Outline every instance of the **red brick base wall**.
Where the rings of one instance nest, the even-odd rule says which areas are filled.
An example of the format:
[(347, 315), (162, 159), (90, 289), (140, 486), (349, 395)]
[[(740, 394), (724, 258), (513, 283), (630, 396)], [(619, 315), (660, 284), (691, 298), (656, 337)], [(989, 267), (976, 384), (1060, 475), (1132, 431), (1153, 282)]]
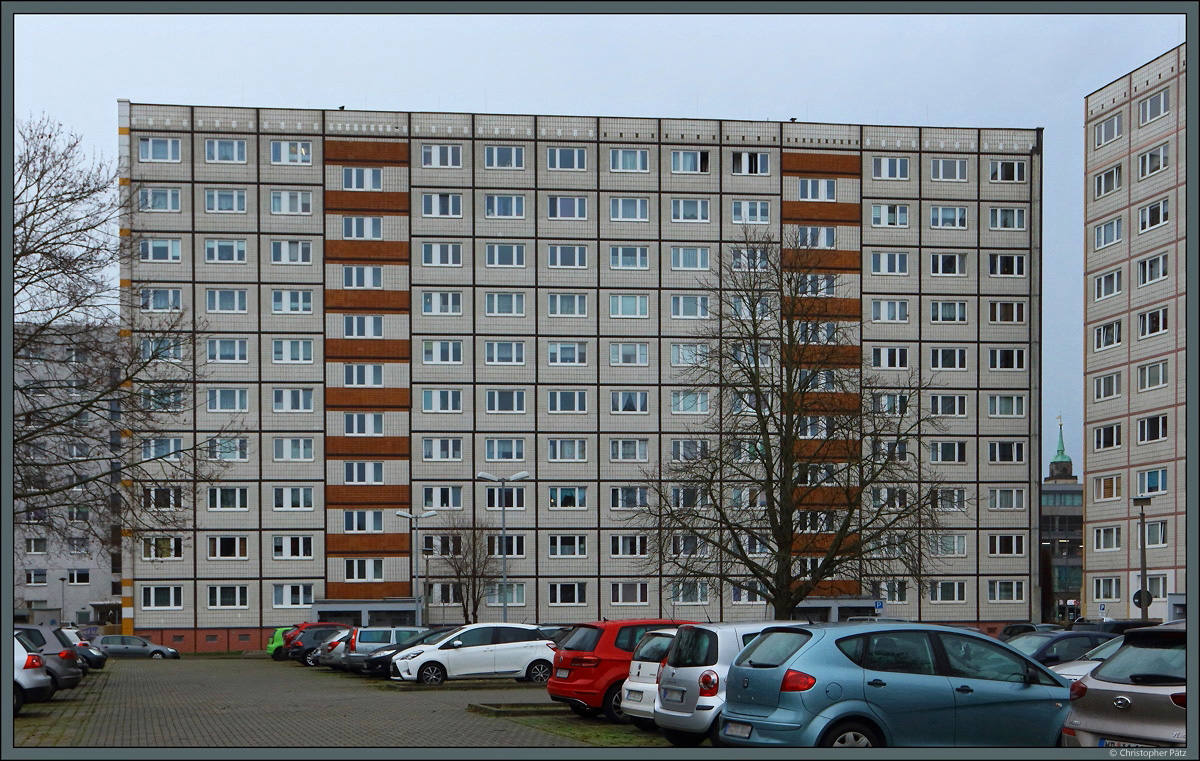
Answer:
[(182, 653), (199, 653), (264, 650), (275, 628), (185, 629), (138, 629), (134, 631), (134, 635), (144, 637), (156, 643), (175, 648)]

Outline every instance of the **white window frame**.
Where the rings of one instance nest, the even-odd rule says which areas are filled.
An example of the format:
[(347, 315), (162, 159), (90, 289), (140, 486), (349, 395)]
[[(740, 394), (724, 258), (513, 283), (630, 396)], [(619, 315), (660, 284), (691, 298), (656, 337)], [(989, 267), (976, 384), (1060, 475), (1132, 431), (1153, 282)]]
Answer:
[(520, 194), (485, 194), (485, 219), (525, 219), (525, 196)]
[(710, 219), (709, 210), (711, 201), (707, 198), (671, 198), (671, 222), (684, 223), (708, 223)]
[(1094, 198), (1099, 199), (1121, 188), (1122, 182), (1122, 164), (1117, 164), (1102, 172), (1098, 173), (1094, 176)]
[[(139, 188), (138, 211), (144, 213), (176, 213), (181, 211), (181, 192), (179, 188), (165, 187)], [(161, 196), (164, 203), (160, 205), (157, 200)]]
[(871, 227), (889, 227), (908, 228), (908, 204), (872, 204), (871, 209)]
[(422, 218), (462, 218), (462, 193), (422, 193)]
[(270, 213), (274, 215), (312, 215), (312, 191), (294, 191), (272, 190), (270, 197)]
[[(547, 294), (547, 308), (549, 317), (566, 319), (587, 317), (587, 293), (558, 293), (552, 292)], [(574, 305), (571, 312), (563, 312), (562, 307), (568, 301)]]
[(274, 140), (270, 145), (272, 165), (312, 165), (312, 141), (288, 141)]
[[(156, 137), (140, 137), (138, 146), (139, 158), (139, 163), (181, 163), (181, 142), (180, 138)], [(156, 150), (160, 145), (163, 149), (163, 154), (160, 158), (155, 156)]]
[(1118, 112), (1094, 125), (1094, 147), (1099, 148), (1119, 138), (1123, 133), (1123, 123), (1122, 114)]
[[(547, 347), (547, 366), (562, 366), (583, 367), (588, 365), (587, 356), (587, 344), (583, 342), (550, 342)], [(568, 346), (575, 361), (565, 361), (563, 353)]]
[[(936, 205), (930, 207), (930, 228), (935, 229), (958, 229), (963, 230), (968, 229), (968, 209), (964, 206), (946, 206)], [(950, 211), (951, 219), (946, 213)]]
[(587, 462), (587, 439), (558, 438), (549, 438), (547, 442), (547, 462)]
[(610, 200), (610, 221), (617, 222), (649, 222), (649, 198), (635, 197), (624, 197), (612, 196)]
[(422, 247), (422, 265), (428, 267), (462, 267), (462, 243), (446, 242), (441, 243), (433, 242), (423, 242)]
[(145, 262), (181, 262), (181, 239), (175, 238), (145, 238), (139, 241), (139, 260)]
[(872, 180), (888, 180), (905, 181), (909, 179), (909, 157), (874, 156), (872, 160)]
[[(952, 158), (932, 158), (930, 165), (930, 177), (931, 181), (950, 182), (968, 182), (968, 163), (966, 159)], [(952, 166), (954, 171), (949, 172), (945, 171)]]
[(1163, 143), (1139, 155), (1138, 159), (1139, 179), (1144, 179), (1166, 169), (1170, 164), (1170, 152), (1169, 143)]
[(1169, 199), (1164, 198), (1142, 207), (1138, 209), (1139, 227), (1139, 234), (1161, 227), (1169, 223), (1170, 219), (1169, 210)]
[(873, 251), (872, 256), (872, 265), (871, 274), (878, 276), (905, 276), (909, 275), (908, 264), (908, 252)]
[(1010, 159), (990, 159), (989, 164), (989, 182), (994, 183), (1026, 183), (1026, 162), (1022, 160)]
[(422, 168), (462, 168), (462, 146), (455, 144), (443, 144), (427, 143), (421, 145), (422, 159)]
[[(525, 365), (524, 341), (487, 341), (485, 345), (485, 365)], [(500, 349), (503, 346), (508, 346), (507, 356), (512, 357), (507, 362), (502, 357)]]
[[(205, 188), (205, 213), (228, 214), (232, 213), (241, 214), (247, 213), (246, 190), (238, 188)], [(229, 199), (232, 203), (230, 208), (222, 208), (225, 194), (232, 194)]]
[(525, 169), (524, 160), (524, 147), (517, 145), (490, 145), (485, 147), (485, 157), (484, 168), (490, 170), (521, 170)]
[(383, 222), (382, 217), (354, 216), (343, 216), (342, 236), (343, 240), (382, 240), (382, 228)]
[[(610, 172), (649, 172), (649, 151), (645, 149), (621, 148), (610, 148)], [(627, 162), (626, 158), (632, 158), (633, 162)], [(633, 163), (632, 167), (626, 166), (627, 163)]]
[[(566, 196), (550, 195), (547, 199), (547, 219), (551, 221), (583, 221), (588, 219), (587, 212), (587, 196)], [(569, 216), (564, 211), (572, 212)]]
[[(587, 150), (583, 148), (555, 147), (547, 147), (547, 169), (555, 171), (587, 171)], [(562, 166), (562, 158), (569, 153), (571, 154), (571, 166)]]
[(1169, 86), (1164, 88), (1139, 101), (1138, 105), (1139, 121), (1139, 126), (1144, 126), (1170, 113), (1170, 103)]
[(1117, 217), (1101, 223), (1094, 227), (1094, 235), (1093, 248), (1098, 251), (1121, 242), (1122, 238), (1122, 229), (1123, 225), (1121, 217)]
[[(1166, 387), (1169, 383), (1168, 360), (1161, 360), (1138, 366), (1138, 393)], [(1152, 370), (1156, 370), (1157, 382), (1153, 379)]]
[(649, 270), (648, 246), (609, 246), (610, 258), (609, 268), (613, 270)]

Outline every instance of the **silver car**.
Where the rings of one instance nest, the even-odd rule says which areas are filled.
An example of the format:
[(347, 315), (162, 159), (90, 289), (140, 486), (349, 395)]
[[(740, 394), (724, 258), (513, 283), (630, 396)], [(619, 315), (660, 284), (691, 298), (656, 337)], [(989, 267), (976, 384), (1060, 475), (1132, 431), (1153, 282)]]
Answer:
[(316, 665), (325, 666), (338, 670), (344, 670), (343, 660), (346, 645), (352, 629), (341, 629), (334, 632), (317, 646), (314, 656)]
[(378, 627), (356, 627), (348, 633), (347, 637), (338, 649), (340, 659), (339, 664), (342, 668), (352, 671), (362, 671), (364, 660), (378, 649), (403, 642), (418, 634), (429, 630), (425, 627), (408, 626), (400, 627)]
[(28, 651), (37, 653), (41, 656), (56, 691), (73, 688), (79, 685), (83, 678), (83, 671), (79, 664), (79, 657), (73, 642), (65, 636), (59, 628), (44, 625), (18, 624), (14, 627), (16, 635), (22, 642)]
[(761, 621), (755, 622), (699, 624), (679, 626), (660, 676), (654, 709), (654, 721), (662, 730), (663, 736), (674, 745), (685, 747), (700, 745), (707, 737), (714, 746), (722, 745), (719, 735), (720, 714), (725, 702), (726, 679), (730, 665), (739, 652), (763, 630), (771, 626), (795, 624), (789, 621)]
[(648, 631), (642, 636), (633, 653), (628, 674), (623, 686), (624, 691), (621, 701), (621, 709), (624, 714), (630, 717), (635, 726), (647, 731), (653, 731), (658, 728), (654, 718), (655, 695), (659, 671), (666, 657), (677, 630), (673, 628)]
[(20, 637), (14, 636), (14, 664), (13, 713), (14, 717), (19, 714), (26, 703), (44, 702), (50, 700), (56, 691), (53, 682), (44, 667), (44, 661), (41, 655), (34, 650), (28, 649)]
[(1093, 648), (1075, 660), (1049, 666), (1051, 670), (1073, 682), (1089, 673), (1103, 661), (1116, 652), (1124, 642), (1124, 635), (1120, 635)]

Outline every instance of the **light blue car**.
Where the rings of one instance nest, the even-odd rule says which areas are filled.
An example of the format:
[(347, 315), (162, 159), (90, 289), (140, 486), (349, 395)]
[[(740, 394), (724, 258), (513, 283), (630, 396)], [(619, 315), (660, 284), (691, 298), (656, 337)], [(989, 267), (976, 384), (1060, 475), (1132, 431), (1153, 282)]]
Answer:
[(1014, 649), (986, 636), (955, 628), (920, 624), (798, 624), (768, 628), (739, 653), (729, 671), (720, 739), (730, 745), (828, 747), (1056, 747), (1069, 707), (1069, 682)]

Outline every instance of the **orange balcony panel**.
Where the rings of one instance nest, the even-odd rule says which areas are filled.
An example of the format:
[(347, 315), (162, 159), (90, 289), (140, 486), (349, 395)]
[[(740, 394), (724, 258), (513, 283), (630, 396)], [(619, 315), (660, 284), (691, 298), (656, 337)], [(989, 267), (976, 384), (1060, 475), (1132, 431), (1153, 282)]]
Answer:
[[(825, 556), (833, 545), (835, 535), (831, 533), (800, 533), (793, 536), (792, 553), (797, 555), (820, 556)], [(848, 551), (858, 545), (858, 534), (850, 534), (843, 540), (841, 552)]]
[(348, 312), (395, 313), (404, 314), (410, 312), (410, 291), (364, 289), (358, 290), (327, 289), (324, 293), (326, 312)]
[(333, 190), (325, 190), (325, 209), (329, 212), (370, 212), (382, 214), (408, 215), (410, 211), (410, 197), (408, 192), (380, 192)]
[(326, 555), (334, 557), (350, 555), (355, 556), (367, 555), (396, 557), (409, 555), (411, 546), (409, 533), (383, 533), (365, 534), (355, 533), (351, 534), (325, 533)]
[(325, 454), (327, 458), (340, 459), (410, 459), (410, 443), (408, 437), (366, 436), (325, 436)]
[(862, 158), (859, 152), (821, 154), (784, 151), (781, 158), (782, 171), (786, 175), (808, 174), (829, 176), (860, 177), (862, 169)]
[(411, 597), (411, 582), (325, 582), (325, 598), (329, 600), (344, 600), (381, 599), (397, 597)]
[(862, 404), (860, 395), (850, 392), (806, 392), (797, 402), (803, 409), (806, 414), (856, 414), (860, 412)]
[(789, 318), (810, 321), (861, 321), (861, 303), (858, 299), (818, 296), (804, 296), (800, 297), (785, 297), (783, 304), (784, 315)]
[(785, 270), (816, 274), (839, 273), (861, 274), (860, 252), (823, 249), (782, 249), (782, 265)]
[(803, 439), (796, 442), (795, 447), (795, 453), (798, 458), (815, 462), (850, 462), (861, 458), (861, 446), (859, 442), (854, 440), (834, 439)]
[(810, 510), (817, 509), (842, 510), (860, 504), (861, 490), (856, 487), (848, 490), (838, 487), (822, 486), (807, 488), (802, 488), (796, 492), (794, 496), (800, 506)]
[(863, 363), (861, 346), (856, 345), (808, 345), (793, 347), (784, 347), (790, 361), (812, 369), (841, 368), (845, 369), (861, 367)]
[(363, 361), (408, 362), (411, 356), (410, 341), (402, 339), (327, 339), (325, 343), (326, 361)]
[(847, 596), (856, 597), (862, 595), (862, 584), (859, 580), (837, 579), (827, 579), (817, 583), (808, 597), (838, 597)]
[(409, 242), (398, 241), (325, 240), (325, 260), (330, 262), (376, 264), (409, 264), (410, 258)]
[(327, 509), (343, 509), (349, 507), (368, 505), (383, 507), (406, 508), (410, 505), (410, 487), (406, 485), (349, 485), (327, 484), (325, 490)]
[(410, 388), (353, 388), (325, 387), (325, 405), (328, 410), (408, 410), (410, 406)]
[(368, 163), (390, 165), (407, 166), (409, 162), (409, 145), (407, 141), (364, 141), (326, 140), (324, 144), (325, 162), (330, 165), (342, 162)]
[(808, 224), (823, 223), (837, 225), (848, 225), (861, 226), (861, 204), (824, 202), (816, 201), (782, 201), (781, 217), (784, 224)]

